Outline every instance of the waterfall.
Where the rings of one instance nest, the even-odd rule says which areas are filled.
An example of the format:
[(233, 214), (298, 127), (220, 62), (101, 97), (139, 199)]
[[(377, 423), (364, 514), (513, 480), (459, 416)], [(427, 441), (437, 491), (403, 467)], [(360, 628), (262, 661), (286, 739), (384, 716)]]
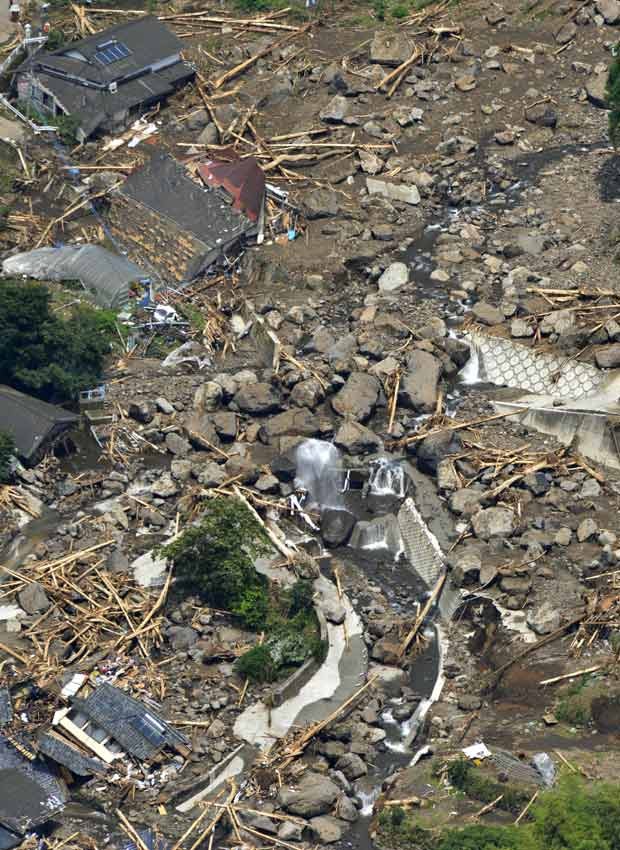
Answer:
[(366, 550), (389, 550), (397, 560), (403, 550), (403, 546), (397, 519), (394, 515), (388, 514), (369, 521), (361, 521), (357, 523), (352, 533), (349, 545), (354, 548)]
[(480, 359), (478, 346), (471, 343), (467, 339), (465, 340), (470, 346), (470, 358), (458, 374), (461, 384), (466, 385), (471, 385), (480, 383), (482, 379), (480, 375)]
[(305, 507), (312, 507), (329, 508), (339, 510), (345, 510), (343, 492), (344, 478), (340, 453), (333, 444), (317, 439), (307, 439), (298, 446), (295, 453), (296, 471), (296, 485), (304, 488), (308, 494), (308, 501)]
[(401, 464), (397, 461), (391, 460), (385, 458), (381, 458), (372, 463), (369, 479), (369, 491), (371, 495), (382, 496), (392, 495), (402, 499), (405, 495), (407, 483), (405, 473)]

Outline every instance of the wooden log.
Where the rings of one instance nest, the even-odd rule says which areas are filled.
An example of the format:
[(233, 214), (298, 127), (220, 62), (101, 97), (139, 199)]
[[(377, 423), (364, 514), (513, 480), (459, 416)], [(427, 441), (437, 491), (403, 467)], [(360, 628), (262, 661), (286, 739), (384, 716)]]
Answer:
[(415, 62), (419, 58), (420, 52), (419, 48), (416, 45), (410, 57), (382, 78), (375, 90), (379, 91), (390, 82), (408, 70)]
[(446, 573), (444, 572), (437, 581), (427, 601), (420, 612), (412, 628), (403, 641), (398, 652), (398, 658), (402, 658), (416, 636), (435, 600), (438, 596), (446, 579)]
[(274, 50), (286, 44), (294, 38), (307, 32), (314, 24), (314, 22), (309, 22), (293, 33), (289, 33), (281, 39), (273, 43), (254, 54), (244, 61), (228, 71), (215, 80), (212, 84), (213, 89), (218, 89), (227, 82), (243, 73), (260, 59), (267, 55)]
[(537, 790), (530, 799), (524, 808), (515, 820), (513, 824), (518, 825), (523, 818), (527, 813), (532, 805), (538, 797), (540, 792)]
[(478, 419), (437, 428), (422, 434), (416, 434), (410, 437), (405, 438), (394, 443), (393, 447), (403, 446), (424, 439), (429, 436), (441, 433), (461, 430), (467, 428), (473, 428), (483, 424), (512, 416), (522, 412), (526, 412), (528, 408), (515, 408), (511, 411), (492, 415)]
[(602, 669), (605, 665), (599, 664), (591, 667), (543, 680), (538, 683), (542, 686), (552, 684), (562, 681), (591, 673), (596, 672)]

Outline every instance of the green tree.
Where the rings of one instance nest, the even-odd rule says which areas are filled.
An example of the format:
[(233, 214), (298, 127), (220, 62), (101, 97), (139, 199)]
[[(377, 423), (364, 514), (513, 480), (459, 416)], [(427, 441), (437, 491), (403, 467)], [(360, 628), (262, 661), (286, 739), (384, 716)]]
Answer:
[(177, 579), (191, 591), (199, 593), (207, 604), (239, 614), (250, 626), (259, 627), (254, 613), (265, 614), (268, 606), (267, 579), (254, 569), (254, 559), (269, 552), (268, 540), (262, 527), (241, 500), (219, 497), (208, 502), (206, 510), (198, 525), (190, 527), (175, 541), (162, 548), (162, 553), (173, 563)]
[(9, 480), (10, 472), (10, 464), (15, 448), (13, 437), (6, 432), (0, 431), (0, 483), (5, 483)]
[(80, 390), (94, 385), (101, 380), (105, 357), (110, 352), (111, 342), (115, 337), (113, 314), (84, 305), (75, 307), (65, 320), (50, 313), (50, 293), (46, 287), (35, 282), (0, 281), (0, 382), (48, 401), (64, 401), (76, 398)]
[(620, 44), (613, 50), (613, 59), (609, 69), (606, 93), (607, 102), (610, 109), (609, 116), (609, 134), (612, 143), (616, 149), (620, 143)]

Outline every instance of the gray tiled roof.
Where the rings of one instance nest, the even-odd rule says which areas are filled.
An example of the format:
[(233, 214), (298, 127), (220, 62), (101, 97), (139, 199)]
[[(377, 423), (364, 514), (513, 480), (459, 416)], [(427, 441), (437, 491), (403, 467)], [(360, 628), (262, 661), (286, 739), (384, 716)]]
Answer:
[(102, 728), (117, 741), (126, 752), (141, 760), (147, 760), (153, 757), (165, 746), (188, 746), (188, 740), (142, 703), (106, 682), (99, 687), (84, 700), (74, 698), (73, 705), (96, 725)]
[(97, 759), (87, 757), (71, 745), (63, 741), (55, 735), (47, 733), (42, 735), (39, 739), (39, 751), (56, 762), (65, 766), (73, 773), (79, 776), (89, 776), (93, 774), (102, 773), (109, 769), (107, 765)]
[(143, 204), (150, 209), (167, 217), (204, 243), (206, 251), (216, 248), (223, 249), (245, 233), (253, 232), (256, 226), (243, 214), (233, 209), (231, 201), (215, 190), (204, 188), (190, 177), (183, 166), (167, 154), (159, 151), (154, 153), (147, 164), (130, 175), (120, 190), (122, 194)]
[(13, 437), (18, 454), (27, 461), (32, 457), (46, 440), (53, 438), (79, 421), (79, 417), (61, 407), (49, 404), (4, 385), (0, 385), (0, 430), (10, 433)]
[(1, 728), (10, 722), (13, 716), (11, 699), (9, 690), (5, 687), (0, 687), (0, 728)]

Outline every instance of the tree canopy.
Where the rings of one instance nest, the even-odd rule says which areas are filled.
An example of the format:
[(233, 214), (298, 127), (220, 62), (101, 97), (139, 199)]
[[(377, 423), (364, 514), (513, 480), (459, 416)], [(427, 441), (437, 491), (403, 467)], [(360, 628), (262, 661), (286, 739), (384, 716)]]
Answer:
[(110, 352), (110, 343), (114, 336), (114, 316), (110, 313), (84, 305), (72, 307), (68, 318), (60, 318), (51, 312), (51, 294), (44, 285), (34, 282), (21, 282), (8, 279), (0, 282), (0, 382), (47, 401), (58, 402), (75, 399), (81, 390), (97, 384), (101, 379), (105, 356)]

